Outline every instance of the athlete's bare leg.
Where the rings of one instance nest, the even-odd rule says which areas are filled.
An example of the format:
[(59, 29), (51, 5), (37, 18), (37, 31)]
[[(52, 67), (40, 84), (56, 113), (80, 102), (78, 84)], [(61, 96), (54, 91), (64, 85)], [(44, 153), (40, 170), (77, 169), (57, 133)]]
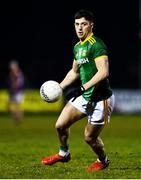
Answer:
[(21, 107), (21, 104), (16, 102), (8, 102), (8, 106), (7, 107), (8, 111), (11, 115), (15, 123), (18, 124), (22, 122), (23, 118), (23, 111)]
[(95, 152), (99, 159), (103, 159), (106, 156), (104, 148), (104, 145), (100, 137), (99, 138), (100, 133), (104, 126), (105, 125), (92, 125), (88, 123), (85, 128), (85, 140), (91, 147), (94, 152)]
[(60, 141), (60, 145), (62, 146), (66, 146), (68, 145), (67, 142), (69, 134), (69, 128), (72, 124), (86, 116), (87, 115), (83, 113), (78, 110), (73, 106), (69, 103), (68, 102), (62, 111), (56, 123), (56, 127), (58, 134), (59, 139)]
[(13, 112), (13, 118), (14, 118), (16, 123), (18, 124), (22, 122), (23, 118), (23, 111), (21, 107), (21, 103), (17, 103), (15, 104), (16, 106), (15, 105), (16, 108)]

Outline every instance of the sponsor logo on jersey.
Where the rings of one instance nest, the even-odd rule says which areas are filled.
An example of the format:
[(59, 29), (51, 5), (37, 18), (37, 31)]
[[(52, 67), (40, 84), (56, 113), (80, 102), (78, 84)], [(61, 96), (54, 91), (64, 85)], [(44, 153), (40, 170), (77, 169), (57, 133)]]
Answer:
[(87, 58), (80, 58), (82, 59), (77, 59), (77, 61), (79, 65), (84, 64), (89, 62), (89, 59)]

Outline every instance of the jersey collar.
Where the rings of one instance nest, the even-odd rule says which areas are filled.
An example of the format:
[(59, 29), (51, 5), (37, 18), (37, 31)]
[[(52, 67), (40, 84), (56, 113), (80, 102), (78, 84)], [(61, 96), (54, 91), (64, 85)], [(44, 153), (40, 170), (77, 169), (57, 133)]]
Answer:
[(82, 45), (87, 41), (93, 36), (93, 31), (84, 41), (80, 41), (81, 46)]

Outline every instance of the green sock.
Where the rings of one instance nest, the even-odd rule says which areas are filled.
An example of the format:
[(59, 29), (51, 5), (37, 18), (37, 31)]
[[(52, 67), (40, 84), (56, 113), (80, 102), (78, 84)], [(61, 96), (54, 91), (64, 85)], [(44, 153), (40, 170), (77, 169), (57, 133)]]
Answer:
[(68, 151), (68, 146), (60, 146), (60, 150), (67, 151)]

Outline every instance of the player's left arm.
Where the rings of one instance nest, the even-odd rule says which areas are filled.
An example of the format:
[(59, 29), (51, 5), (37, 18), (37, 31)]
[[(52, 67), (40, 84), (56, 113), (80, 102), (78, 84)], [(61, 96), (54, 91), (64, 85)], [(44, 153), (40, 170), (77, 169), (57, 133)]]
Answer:
[(96, 66), (98, 71), (97, 72), (88, 82), (83, 85), (83, 86), (85, 89), (86, 90), (98, 83), (104, 79), (109, 75), (109, 69), (108, 56), (102, 56), (95, 58), (95, 60)]

